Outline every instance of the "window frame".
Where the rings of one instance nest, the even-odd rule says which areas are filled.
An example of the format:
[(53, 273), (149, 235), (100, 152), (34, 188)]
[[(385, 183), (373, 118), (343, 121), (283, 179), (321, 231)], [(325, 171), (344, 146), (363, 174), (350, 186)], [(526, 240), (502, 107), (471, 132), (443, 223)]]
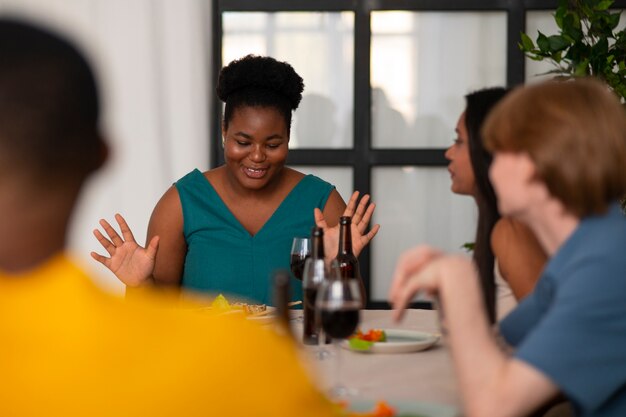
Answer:
[[(494, 12), (507, 12), (506, 55), (506, 80), (508, 88), (525, 82), (525, 57), (518, 47), (521, 32), (525, 32), (527, 11), (556, 10), (558, 0), (338, 0), (214, 0), (212, 13), (213, 23), (212, 86), (216, 85), (219, 72), (222, 67), (222, 13), (227, 12), (330, 12), (351, 11), (355, 14), (354, 31), (354, 68), (360, 69), (354, 73), (353, 149), (290, 149), (287, 165), (335, 166), (351, 167), (353, 171), (353, 188), (363, 193), (371, 193), (373, 167), (385, 166), (428, 166), (443, 167), (448, 164), (444, 156), (445, 148), (404, 149), (400, 148), (384, 149), (372, 147), (372, 129), (370, 70), (371, 34), (371, 11)], [(371, 263), (370, 248), (366, 247), (360, 256), (360, 264), (367, 291), (367, 308), (390, 308), (385, 300), (372, 300), (370, 280)], [(212, 92), (214, 110), (210, 120), (210, 132), (217, 132), (218, 139), (221, 135), (222, 104)], [(224, 163), (221, 141), (211, 137), (211, 166), (215, 167)], [(614, 6), (618, 8), (626, 8), (626, 0), (616, 0)], [(412, 307), (428, 308), (431, 303), (415, 302)], [(376, 202), (376, 196), (371, 197)]]

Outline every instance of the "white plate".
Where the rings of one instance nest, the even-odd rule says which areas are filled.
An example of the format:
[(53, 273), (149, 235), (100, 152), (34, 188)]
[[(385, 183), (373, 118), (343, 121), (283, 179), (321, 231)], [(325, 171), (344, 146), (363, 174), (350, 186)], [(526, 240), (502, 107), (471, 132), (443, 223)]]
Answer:
[(385, 333), (387, 338), (386, 342), (374, 342), (369, 350), (359, 350), (351, 349), (348, 341), (344, 340), (341, 345), (347, 349), (362, 353), (405, 353), (421, 351), (429, 348), (439, 341), (439, 335), (414, 330), (394, 329), (382, 329)]
[[(396, 415), (404, 415), (402, 414), (413, 415), (423, 417), (457, 417), (461, 415), (455, 407), (448, 405), (423, 402), (413, 401), (396, 401), (392, 400), (386, 402), (396, 410)], [(349, 411), (364, 412), (373, 410), (375, 405), (374, 401), (359, 400), (350, 401)]]

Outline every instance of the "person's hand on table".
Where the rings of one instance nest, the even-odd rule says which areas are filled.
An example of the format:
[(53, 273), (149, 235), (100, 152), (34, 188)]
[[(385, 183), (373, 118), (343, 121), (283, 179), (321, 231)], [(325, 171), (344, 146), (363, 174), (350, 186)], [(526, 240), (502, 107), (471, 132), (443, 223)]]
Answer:
[(419, 246), (403, 252), (397, 262), (395, 270), (393, 275), (392, 282), (388, 297), (390, 303), (394, 309), (393, 317), (397, 322), (401, 319), (407, 306), (416, 294), (421, 291), (434, 295), (437, 294), (439, 287), (439, 265), (441, 260), (445, 259), (445, 255), (440, 251), (427, 246)]
[(125, 284), (130, 287), (138, 287), (150, 281), (154, 270), (156, 253), (158, 248), (159, 238), (158, 236), (153, 237), (145, 249), (136, 242), (134, 236), (125, 220), (120, 214), (116, 214), (115, 218), (119, 226), (122, 233), (123, 239), (106, 220), (101, 219), (99, 223), (107, 234), (108, 238), (103, 235), (98, 229), (93, 230), (93, 234), (111, 257), (104, 256), (92, 251), (91, 256), (110, 270)]
[[(375, 204), (370, 202), (370, 197), (367, 193), (361, 197), (359, 202), (359, 192), (355, 191), (352, 195), (342, 215), (351, 217), (351, 228), (353, 252), (358, 257), (363, 248), (369, 244), (380, 228), (380, 224), (376, 224), (367, 232), (368, 226), (375, 209)], [(338, 250), (339, 230), (339, 224), (333, 227), (329, 227), (324, 218), (322, 211), (317, 208), (314, 211), (315, 222), (317, 226), (324, 229), (324, 244), (327, 257), (335, 258)]]

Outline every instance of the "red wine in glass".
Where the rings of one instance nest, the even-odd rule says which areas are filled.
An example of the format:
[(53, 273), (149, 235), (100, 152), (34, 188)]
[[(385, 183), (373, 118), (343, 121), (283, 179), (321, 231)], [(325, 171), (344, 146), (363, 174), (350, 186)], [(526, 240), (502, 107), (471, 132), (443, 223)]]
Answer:
[(355, 390), (345, 386), (340, 382), (341, 354), (340, 342), (354, 333), (359, 323), (360, 315), (359, 311), (362, 305), (361, 293), (358, 280), (353, 278), (345, 280), (338, 274), (339, 270), (336, 265), (331, 268), (331, 278), (321, 283), (318, 290), (316, 305), (323, 331), (332, 338), (336, 353), (336, 360), (335, 371), (337, 375), (335, 386), (330, 391), (330, 397), (335, 398), (342, 398), (355, 394)]
[(357, 328), (359, 321), (359, 312), (360, 304), (356, 303), (351, 306), (347, 304), (339, 309), (322, 309), (321, 314), (321, 319), (322, 327), (329, 336), (334, 339), (343, 339), (347, 338), (353, 334)]
[(304, 255), (299, 253), (293, 254), (292, 252), (290, 260), (291, 271), (296, 279), (302, 280), (305, 262), (309, 255)]
[(317, 345), (319, 336), (315, 318), (315, 305), (318, 291), (317, 287), (312, 287), (306, 288), (303, 288), (303, 308), (306, 313), (310, 312), (304, 321), (303, 326), (303, 343), (310, 345)]
[(291, 271), (293, 275), (296, 279), (302, 280), (303, 276), (304, 266), (306, 258), (310, 256), (311, 246), (311, 240), (306, 237), (294, 237), (293, 239), (290, 257), (290, 263)]

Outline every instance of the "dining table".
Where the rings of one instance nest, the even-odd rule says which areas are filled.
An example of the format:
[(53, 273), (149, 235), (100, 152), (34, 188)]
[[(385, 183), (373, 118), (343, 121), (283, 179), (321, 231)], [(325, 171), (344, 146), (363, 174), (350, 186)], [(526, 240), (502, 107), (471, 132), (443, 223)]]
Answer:
[(337, 362), (336, 345), (323, 345), (330, 354), (321, 360), (318, 354), (320, 346), (302, 345), (302, 310), (292, 311), (291, 330), (298, 343), (304, 360), (322, 390), (328, 390), (336, 381), (338, 375), (342, 384), (346, 385), (353, 392), (349, 401), (404, 403), (408, 402), (429, 405), (434, 410), (431, 416), (460, 416), (461, 404), (450, 352), (441, 333), (437, 310), (408, 309), (400, 322), (394, 322), (391, 310), (361, 310), (359, 329), (365, 332), (371, 329), (381, 329), (392, 332), (397, 329), (414, 331), (431, 335), (438, 339), (433, 345), (423, 350), (404, 353), (373, 353), (369, 351), (354, 351), (347, 348), (346, 344), (340, 348), (340, 363)]

